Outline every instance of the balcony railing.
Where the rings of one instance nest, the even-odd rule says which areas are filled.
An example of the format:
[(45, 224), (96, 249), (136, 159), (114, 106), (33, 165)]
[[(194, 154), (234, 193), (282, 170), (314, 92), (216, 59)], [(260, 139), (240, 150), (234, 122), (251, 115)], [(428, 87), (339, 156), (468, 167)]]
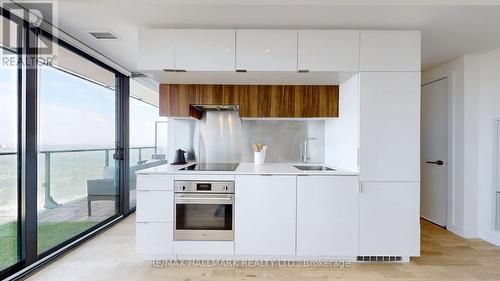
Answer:
[[(104, 164), (103, 168), (110, 166), (110, 158), (116, 149), (112, 148), (96, 148), (94, 149), (75, 149), (53, 150), (45, 150), (39, 151), (39, 156), (40, 154), (44, 155), (44, 181), (43, 185), (44, 191), (44, 208), (48, 209), (52, 209), (61, 206), (53, 197), (51, 191), (51, 156), (64, 153), (78, 153), (99, 152), (103, 152), (104, 156)], [(131, 152), (131, 159), (132, 157), (132, 151), (137, 151), (138, 154), (136, 159), (138, 159), (137, 162), (143, 162), (143, 154), (144, 150), (153, 150), (152, 155), (156, 154), (157, 150), (156, 146), (142, 146), (140, 147), (134, 147), (130, 148)], [(15, 155), (18, 153), (16, 152), (0, 152), (0, 156)]]

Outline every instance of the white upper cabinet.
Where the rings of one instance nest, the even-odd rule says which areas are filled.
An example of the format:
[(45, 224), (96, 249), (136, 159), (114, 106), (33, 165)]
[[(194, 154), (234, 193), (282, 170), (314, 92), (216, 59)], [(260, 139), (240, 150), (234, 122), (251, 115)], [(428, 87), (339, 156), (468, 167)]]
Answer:
[(357, 72), (359, 69), (359, 48), (360, 32), (351, 30), (298, 30), (298, 70), (321, 71), (350, 71)]
[(297, 30), (236, 30), (236, 70), (259, 71), (297, 71)]
[(138, 34), (138, 70), (152, 70), (175, 69), (175, 64), (174, 56), (175, 50), (175, 37), (176, 31), (168, 29), (141, 29)]
[(360, 177), (361, 181), (407, 181), (420, 182), (420, 72), (360, 72), (360, 81)]
[(360, 71), (421, 71), (421, 35), (420, 31), (361, 31), (360, 66)]
[(177, 30), (177, 36), (175, 52), (175, 67), (177, 70), (198, 71), (235, 71), (235, 30)]

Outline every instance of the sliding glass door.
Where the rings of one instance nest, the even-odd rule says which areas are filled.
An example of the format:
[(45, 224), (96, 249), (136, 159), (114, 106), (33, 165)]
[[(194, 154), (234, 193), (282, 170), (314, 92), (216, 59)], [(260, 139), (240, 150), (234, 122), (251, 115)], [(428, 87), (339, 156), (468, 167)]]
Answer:
[(136, 176), (135, 172), (167, 163), (166, 147), (167, 135), (167, 127), (166, 118), (159, 117), (158, 96), (158, 89), (152, 86), (148, 87), (135, 80), (130, 80), (129, 123), (129, 138), (130, 142), (129, 161), (129, 208), (132, 209), (136, 207)]
[[(129, 180), (128, 153), (129, 79), (122, 68), (108, 64), (58, 38), (47, 31), (8, 10), (12, 5), (4, 5), (0, 0), (0, 279), (4, 279), (21, 270), (28, 270), (38, 262), (45, 263), (55, 257), (55, 251), (81, 243), (93, 232), (129, 213)], [(135, 162), (139, 162), (143, 159), (156, 159), (154, 146), (154, 129), (146, 131), (152, 137), (136, 143), (142, 148), (133, 150), (140, 154)], [(157, 108), (153, 107), (146, 110), (150, 116), (157, 116)]]
[(16, 49), (14, 45), (17, 40), (14, 36), (7, 36), (2, 31), (5, 27), (9, 27), (10, 35), (16, 35), (17, 31), (17, 25), (6, 19), (0, 17), (0, 61), (5, 63), (0, 64), (0, 271), (1, 271), (15, 264), (19, 261), (19, 249), (18, 232), (19, 227), (18, 212), (19, 208), (18, 177), (19, 176), (18, 167), (18, 74), (16, 62), (18, 57)]
[(41, 254), (65, 242), (69, 239), (110, 218), (119, 213), (120, 192), (118, 187), (117, 166), (113, 157), (116, 140), (116, 107), (115, 74), (95, 64), (84, 59), (77, 54), (55, 43), (52, 47), (58, 58), (50, 64), (41, 64), (38, 69), (38, 120), (39, 124), (38, 137), (38, 253)]

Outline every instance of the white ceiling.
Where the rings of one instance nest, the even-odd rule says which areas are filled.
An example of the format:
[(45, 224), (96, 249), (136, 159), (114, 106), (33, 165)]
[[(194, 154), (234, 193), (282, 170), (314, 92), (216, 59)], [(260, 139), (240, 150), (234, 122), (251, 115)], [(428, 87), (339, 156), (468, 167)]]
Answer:
[[(423, 35), (422, 56), (422, 67), (426, 69), (466, 54), (482, 52), (500, 47), (500, 6), (472, 6), (467, 4), (492, 4), (500, 1), (488, 0), (467, 1), (463, 0), (423, 0), (419, 1), (403, 0), (353, 0), (349, 1), (305, 0), (185, 0), (59, 0), (57, 6), (59, 16), (56, 23), (61, 29), (118, 63), (132, 71), (136, 70), (137, 60), (137, 29), (147, 27), (195, 28), (298, 28), (381, 29), (421, 30)], [(98, 41), (88, 35), (88, 31), (110, 30), (120, 38), (114, 41)], [(451, 6), (450, 3), (459, 3), (463, 6)]]

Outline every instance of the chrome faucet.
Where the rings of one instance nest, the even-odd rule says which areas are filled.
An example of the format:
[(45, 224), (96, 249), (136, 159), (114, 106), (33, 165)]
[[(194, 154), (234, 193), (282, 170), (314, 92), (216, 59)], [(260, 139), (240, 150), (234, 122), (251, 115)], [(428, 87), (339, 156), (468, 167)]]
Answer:
[(317, 140), (317, 138), (305, 138), (303, 142), (303, 150), (301, 160), (303, 164), (307, 164), (309, 161), (311, 157), (310, 158), (309, 145), (309, 141), (312, 140)]

